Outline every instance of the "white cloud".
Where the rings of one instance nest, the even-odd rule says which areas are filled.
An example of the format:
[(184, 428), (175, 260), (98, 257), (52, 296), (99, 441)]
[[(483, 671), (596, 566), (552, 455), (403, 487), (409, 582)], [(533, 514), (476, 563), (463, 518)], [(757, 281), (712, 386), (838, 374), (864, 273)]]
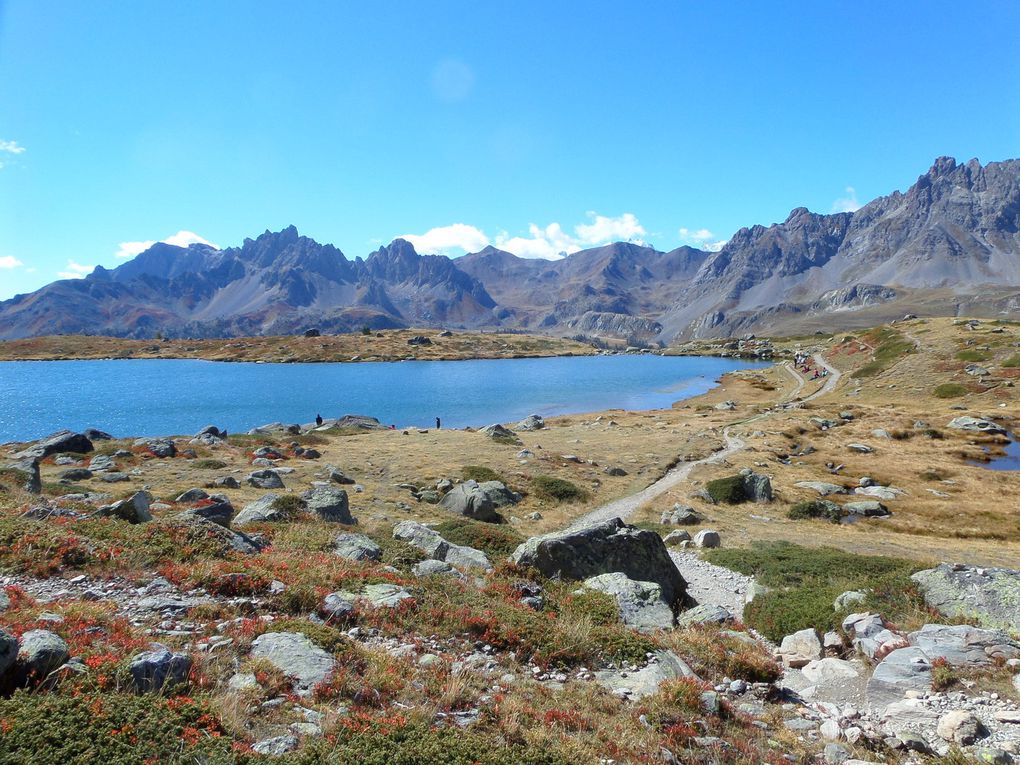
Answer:
[[(186, 247), (192, 244), (206, 244), (219, 250), (219, 246), (190, 231), (182, 230), (160, 241), (169, 244), (180, 247)], [(156, 244), (156, 240), (148, 240), (146, 241), (137, 241), (121, 242), (115, 256), (119, 258), (132, 258)]]
[(681, 244), (712, 252), (718, 252), (726, 244), (727, 240), (718, 239), (714, 233), (705, 228), (693, 230), (685, 227), (681, 227), (678, 232), (679, 238)]
[(20, 146), (16, 141), (9, 141), (0, 139), (0, 152), (2, 152), (19, 155), (26, 151), (25, 147)]
[(0, 256), (0, 269), (13, 269), (24, 265), (22, 262), (13, 256)]
[(453, 58), (447, 58), (438, 62), (431, 72), (430, 83), (433, 91), (438, 98), (444, 102), (451, 103), (462, 101), (469, 96), (474, 86), (475, 78), (473, 70), (463, 61)]
[(861, 204), (857, 198), (855, 188), (848, 185), (845, 189), (846, 196), (838, 199), (833, 202), (831, 210), (833, 213), (848, 212), (854, 212), (861, 208)]
[(408, 234), (401, 237), (411, 243), (419, 253), (446, 253), (451, 251), (460, 250), (464, 252), (472, 252), (480, 250), (489, 244), (489, 239), (484, 232), (476, 227), (461, 223), (455, 223), (451, 225), (433, 228), (421, 235)]
[(83, 265), (69, 260), (65, 270), (58, 272), (58, 276), (62, 279), (78, 279), (83, 278), (89, 274), (95, 269), (95, 265)]
[(461, 223), (435, 228), (421, 235), (406, 234), (401, 237), (412, 243), (419, 252), (444, 254), (454, 256), (467, 252), (479, 251), (489, 244), (524, 258), (557, 259), (580, 250), (622, 240), (642, 244), (646, 231), (634, 214), (626, 213), (617, 217), (609, 217), (588, 212), (590, 222), (574, 225), (573, 234), (569, 233), (556, 221), (543, 227), (533, 223), (528, 226), (528, 236), (512, 236), (504, 230), (491, 237), (477, 227)]

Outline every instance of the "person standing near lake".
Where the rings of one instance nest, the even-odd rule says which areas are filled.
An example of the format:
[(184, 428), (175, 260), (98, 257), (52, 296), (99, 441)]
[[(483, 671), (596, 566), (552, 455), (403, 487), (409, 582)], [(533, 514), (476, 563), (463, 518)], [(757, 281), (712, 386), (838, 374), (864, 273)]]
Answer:
[(317, 427), (321, 427), (323, 423), (323, 419), (321, 415), (322, 414), (317, 414), (315, 419), (316, 425)]
[(438, 417), (435, 418), (436, 426), (436, 430), (441, 429), (441, 419)]

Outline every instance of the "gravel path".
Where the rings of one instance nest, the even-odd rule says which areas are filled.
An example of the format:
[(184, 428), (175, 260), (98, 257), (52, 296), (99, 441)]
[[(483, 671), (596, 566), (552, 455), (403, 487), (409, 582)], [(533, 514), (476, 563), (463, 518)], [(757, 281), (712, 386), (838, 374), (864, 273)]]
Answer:
[(688, 584), (688, 593), (697, 603), (722, 606), (739, 619), (742, 615), (747, 593), (754, 582), (753, 578), (713, 564), (703, 560), (693, 551), (671, 550), (670, 556)]

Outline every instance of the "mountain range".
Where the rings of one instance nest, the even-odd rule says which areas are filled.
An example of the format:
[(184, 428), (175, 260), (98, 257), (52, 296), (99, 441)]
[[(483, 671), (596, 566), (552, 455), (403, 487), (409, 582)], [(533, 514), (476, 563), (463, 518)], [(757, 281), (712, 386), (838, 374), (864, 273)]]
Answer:
[(292, 333), (315, 327), (324, 333), (415, 326), (520, 330), (589, 338), (616, 338), (646, 342), (752, 333), (791, 333), (872, 325), (904, 314), (1015, 317), (1020, 313), (1020, 159), (982, 164), (942, 157), (907, 190), (875, 199), (858, 210), (825, 215), (795, 208), (783, 223), (741, 229), (716, 253), (684, 246), (666, 253), (635, 243), (619, 242), (575, 253), (559, 260), (524, 259), (492, 247), (456, 259), (419, 253), (401, 238), (363, 258), (348, 260), (339, 249), (300, 235), (294, 226), (245, 240), (241, 246), (221, 250), (200, 243), (181, 248), (160, 242), (115, 269), (97, 267), (87, 278), (60, 281), (0, 303), (0, 339), (75, 333), (136, 337), (171, 336), (206, 337)]

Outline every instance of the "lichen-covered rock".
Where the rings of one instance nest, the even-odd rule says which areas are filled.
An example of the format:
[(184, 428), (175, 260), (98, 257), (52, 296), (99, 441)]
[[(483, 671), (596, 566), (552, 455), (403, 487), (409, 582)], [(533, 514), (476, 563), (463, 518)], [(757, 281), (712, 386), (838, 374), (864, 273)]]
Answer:
[(658, 651), (651, 658), (648, 664), (636, 671), (604, 670), (595, 673), (597, 681), (615, 695), (636, 700), (655, 693), (664, 681), (679, 678), (698, 678), (692, 669), (678, 656), (673, 651)]
[(457, 514), (475, 520), (493, 522), (501, 519), (496, 508), (516, 504), (522, 498), (499, 481), (488, 481), (481, 484), (473, 480), (468, 480), (453, 487), (439, 502), (440, 506)]
[(303, 495), (308, 511), (320, 519), (326, 521), (351, 525), (356, 522), (350, 512), (349, 499), (346, 491), (328, 485), (315, 487)]
[(592, 526), (534, 537), (521, 544), (510, 557), (513, 562), (521, 565), (534, 567), (547, 576), (581, 580), (604, 573), (622, 572), (635, 581), (654, 582), (661, 588), (663, 600), (672, 606), (683, 603), (686, 599), (687, 584), (670, 557), (667, 549), (660, 536), (654, 532), (627, 525), (618, 517)]
[(294, 516), (293, 511), (281, 505), (280, 501), (280, 495), (269, 493), (246, 505), (233, 520), (233, 525), (239, 527), (253, 523), (272, 522), (280, 522), (292, 520)]
[(988, 628), (1015, 629), (1020, 623), (1020, 571), (1003, 568), (983, 568), (972, 566), (943, 564), (934, 568), (917, 572), (911, 577), (919, 586), (927, 604), (949, 617), (973, 618), (982, 626)]
[(21, 637), (16, 663), (23, 678), (30, 680), (43, 678), (68, 660), (70, 654), (66, 642), (53, 632), (41, 629), (35, 629), (24, 633)]
[(366, 535), (358, 533), (344, 533), (335, 537), (333, 541), (333, 551), (337, 556), (355, 561), (364, 561), (368, 560), (379, 561), (382, 557), (382, 550), (380, 546)]
[(294, 681), (295, 688), (300, 691), (309, 691), (319, 684), (329, 679), (336, 668), (336, 661), (332, 655), (312, 642), (309, 638), (302, 634), (293, 632), (270, 632), (259, 636), (252, 643), (251, 658), (266, 660), (286, 676)]
[(129, 498), (102, 507), (97, 510), (96, 515), (100, 517), (115, 517), (133, 524), (145, 523), (152, 520), (150, 509), (153, 497), (146, 490), (136, 493)]
[(15, 454), (15, 459), (33, 459), (41, 460), (50, 455), (65, 452), (84, 454), (94, 450), (93, 443), (83, 434), (62, 430), (36, 442), (27, 448)]
[(4, 465), (3, 471), (13, 476), (23, 490), (30, 493), (39, 494), (42, 487), (38, 457), (29, 457)]
[(193, 661), (185, 654), (172, 652), (163, 645), (155, 644), (149, 650), (133, 657), (128, 667), (133, 687), (137, 692), (150, 692), (159, 691), (166, 687), (186, 683)]
[(284, 483), (281, 477), (275, 470), (269, 469), (265, 469), (252, 472), (246, 479), (247, 483), (255, 488), (268, 489), (279, 489), (284, 488)]
[(650, 631), (658, 629), (666, 629), (674, 626), (675, 617), (673, 608), (663, 600), (661, 588), (657, 583), (636, 581), (620, 572), (612, 572), (588, 578), (583, 583), (584, 587), (612, 596), (615, 600), (623, 623), (641, 631)]
[(0, 628), (0, 678), (9, 670), (16, 660), (19, 650), (19, 646), (17, 638)]
[(987, 419), (968, 416), (961, 416), (955, 418), (948, 423), (949, 428), (954, 429), (979, 432), (993, 434), (1000, 434), (1005, 435), (1007, 432), (1005, 428)]

